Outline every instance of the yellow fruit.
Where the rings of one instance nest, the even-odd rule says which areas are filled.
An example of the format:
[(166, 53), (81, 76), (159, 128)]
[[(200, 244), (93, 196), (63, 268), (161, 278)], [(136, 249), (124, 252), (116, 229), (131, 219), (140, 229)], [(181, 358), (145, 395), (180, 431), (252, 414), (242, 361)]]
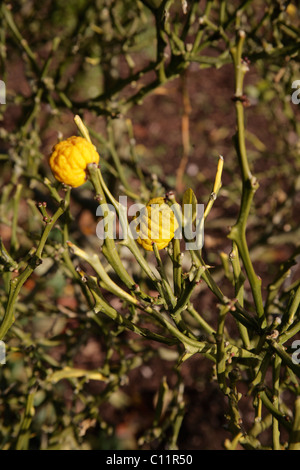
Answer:
[(158, 197), (150, 200), (141, 214), (137, 228), (137, 231), (139, 235), (137, 241), (146, 251), (153, 251), (153, 243), (156, 243), (158, 250), (165, 248), (173, 238), (178, 225), (175, 215), (171, 208), (165, 202), (163, 197)]
[(291, 17), (294, 18), (297, 16), (297, 7), (293, 4), (289, 4), (286, 9), (287, 14)]
[(53, 174), (57, 180), (72, 187), (77, 187), (85, 183), (86, 179), (86, 168), (89, 163), (94, 163), (98, 164), (100, 158), (93, 144), (84, 138), (77, 136), (72, 136), (65, 140), (60, 142), (54, 146), (53, 151), (50, 157), (49, 162)]

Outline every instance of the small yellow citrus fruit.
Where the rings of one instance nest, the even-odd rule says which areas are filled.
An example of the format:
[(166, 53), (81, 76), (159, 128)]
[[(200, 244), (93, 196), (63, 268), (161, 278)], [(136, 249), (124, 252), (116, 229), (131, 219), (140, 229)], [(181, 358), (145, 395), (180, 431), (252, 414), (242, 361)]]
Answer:
[(174, 213), (168, 204), (166, 204), (163, 197), (158, 197), (150, 200), (147, 204), (145, 209), (142, 213), (137, 227), (137, 231), (139, 235), (137, 241), (146, 251), (153, 251), (153, 243), (156, 243), (158, 250), (165, 248), (174, 237), (174, 233), (179, 226)]
[(77, 187), (85, 183), (86, 179), (86, 169), (88, 164), (93, 163), (98, 164), (100, 157), (93, 144), (84, 138), (77, 136), (73, 136), (60, 142), (55, 145), (49, 160), (50, 167), (56, 179), (61, 182), (72, 187)]

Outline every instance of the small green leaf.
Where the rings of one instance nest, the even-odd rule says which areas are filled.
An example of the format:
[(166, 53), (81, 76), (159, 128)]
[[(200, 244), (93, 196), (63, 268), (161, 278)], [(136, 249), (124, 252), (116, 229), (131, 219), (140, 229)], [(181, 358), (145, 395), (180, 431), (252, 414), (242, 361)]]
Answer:
[(192, 221), (192, 223), (194, 223), (196, 218), (197, 212), (197, 199), (192, 189), (190, 188), (185, 191), (182, 201), (183, 211), (183, 225), (185, 226), (187, 221), (193, 220)]

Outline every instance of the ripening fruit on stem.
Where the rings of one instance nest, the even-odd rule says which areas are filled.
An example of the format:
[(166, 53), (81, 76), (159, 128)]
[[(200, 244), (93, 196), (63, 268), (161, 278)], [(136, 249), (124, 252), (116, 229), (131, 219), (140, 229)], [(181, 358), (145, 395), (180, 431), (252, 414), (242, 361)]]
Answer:
[(86, 179), (86, 174), (87, 164), (94, 163), (98, 164), (100, 157), (93, 144), (89, 142), (85, 138), (77, 136), (72, 136), (65, 140), (60, 142), (54, 146), (52, 153), (49, 160), (50, 167), (56, 179), (65, 184), (72, 187), (77, 187), (85, 183)]
[(174, 213), (167, 203), (166, 205), (164, 197), (158, 197), (150, 200), (144, 209), (139, 219), (139, 223), (136, 229), (140, 237), (136, 240), (146, 251), (153, 251), (153, 243), (156, 243), (158, 250), (165, 248), (174, 237), (174, 233), (179, 226)]

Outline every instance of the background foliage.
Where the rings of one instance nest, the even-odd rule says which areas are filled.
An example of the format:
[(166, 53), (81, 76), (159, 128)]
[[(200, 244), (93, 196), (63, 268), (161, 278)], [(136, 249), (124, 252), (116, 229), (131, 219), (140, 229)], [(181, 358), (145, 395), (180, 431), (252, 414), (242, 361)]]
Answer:
[[(179, 448), (184, 449), (257, 448), (299, 448), (299, 370), (291, 361), (292, 345), (299, 330), (299, 107), (291, 102), (292, 83), (299, 78), (299, 13), (293, 1), (233, 1), (97, 0), (99, 1), (2, 1), (0, 39), (1, 78), (7, 84), (7, 104), (1, 106), (1, 307), (1, 337), (6, 343), (6, 364), (0, 366), (1, 449), (92, 449)], [(136, 334), (107, 316), (93, 313), (93, 302), (76, 266), (89, 274), (90, 267), (67, 249), (68, 240), (90, 253), (100, 253), (100, 242), (96, 235), (96, 209), (98, 205), (91, 182), (71, 192), (70, 209), (58, 205), (68, 192), (54, 181), (46, 160), (57, 140), (78, 133), (73, 116), (81, 115), (101, 156), (101, 169), (107, 185), (114, 196), (125, 194), (133, 201), (146, 202), (150, 196), (173, 190), (179, 202), (187, 188), (192, 188), (200, 204), (209, 202), (220, 153), (224, 156), (223, 185), (206, 221), (203, 257), (216, 284), (228, 299), (236, 298), (249, 314), (251, 343), (245, 350), (257, 354), (261, 361), (252, 366), (232, 356), (223, 363), (218, 346), (216, 365), (203, 350), (182, 362), (182, 343), (164, 344)], [(244, 346), (239, 319), (221, 309), (217, 288), (204, 281), (193, 287), (192, 308), (183, 317), (198, 339), (210, 345), (226, 345), (225, 338), (238, 347)], [(237, 154), (245, 140), (250, 169), (259, 182), (247, 219), (247, 243), (254, 268), (261, 281), (264, 327), (254, 334), (251, 328), (259, 313), (252, 296), (253, 281), (238, 257), (229, 234), (238, 218), (247, 181), (242, 176), (243, 163)], [(105, 298), (124, 318), (156, 333), (162, 325), (133, 309), (115, 295), (105, 291)], [(144, 290), (155, 298), (157, 294), (126, 247), (119, 247), (126, 268)], [(242, 37), (239, 31), (245, 31), (242, 56), (246, 74), (242, 93), (237, 93), (240, 62), (234, 63)], [(172, 272), (172, 264), (167, 253), (161, 254), (168, 277)], [(241, 129), (237, 114), (245, 113), (245, 129)], [(149, 255), (148, 266), (156, 268), (157, 259)], [(183, 269), (189, 271), (189, 259), (182, 258)], [(244, 141), (234, 144), (235, 129)], [(12, 324), (6, 322), (9, 310), (15, 315)], [(61, 218), (49, 222), (54, 213)], [(172, 342), (165, 330), (166, 343)]]

